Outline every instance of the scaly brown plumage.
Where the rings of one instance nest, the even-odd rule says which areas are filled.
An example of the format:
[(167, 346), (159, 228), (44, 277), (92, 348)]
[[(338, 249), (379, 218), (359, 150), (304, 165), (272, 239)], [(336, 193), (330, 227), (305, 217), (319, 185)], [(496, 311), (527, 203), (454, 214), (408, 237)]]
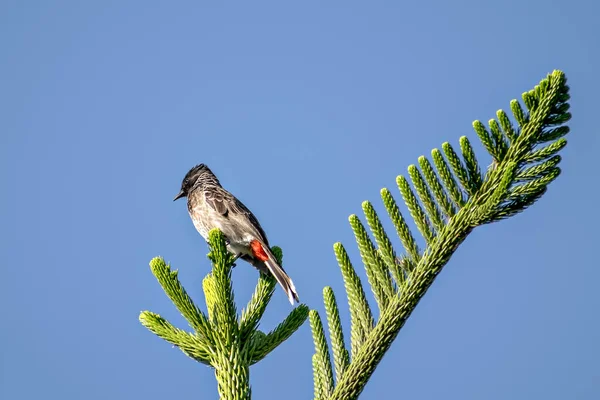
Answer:
[(205, 164), (199, 164), (190, 170), (183, 179), (180, 191), (174, 200), (187, 196), (188, 210), (193, 223), (197, 230), (204, 239), (208, 241), (208, 233), (211, 229), (218, 228), (224, 235), (228, 242), (228, 249), (236, 256), (250, 263), (263, 273), (270, 273), (284, 289), (291, 303), (299, 300), (294, 284), (283, 268), (278, 264), (270, 249), (266, 235), (257, 219), (245, 205), (229, 192), (222, 187), (218, 179)]

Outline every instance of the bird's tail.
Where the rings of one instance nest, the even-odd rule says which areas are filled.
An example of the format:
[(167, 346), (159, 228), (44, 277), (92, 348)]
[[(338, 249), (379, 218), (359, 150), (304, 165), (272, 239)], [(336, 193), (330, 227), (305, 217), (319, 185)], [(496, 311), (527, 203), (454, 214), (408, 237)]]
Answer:
[(299, 303), (299, 298), (294, 285), (291, 279), (284, 270), (278, 263), (276, 259), (268, 247), (258, 240), (253, 240), (250, 244), (255, 259), (264, 263), (269, 271), (275, 278), (279, 284), (285, 291), (291, 304), (294, 305), (295, 301)]

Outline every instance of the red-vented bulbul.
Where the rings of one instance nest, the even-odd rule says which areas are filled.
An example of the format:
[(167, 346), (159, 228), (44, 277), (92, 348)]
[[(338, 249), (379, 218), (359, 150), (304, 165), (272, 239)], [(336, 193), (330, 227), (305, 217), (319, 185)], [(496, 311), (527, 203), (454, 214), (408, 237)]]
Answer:
[(299, 300), (294, 284), (282, 267), (278, 264), (270, 249), (266, 235), (255, 216), (245, 205), (229, 192), (222, 187), (218, 179), (206, 165), (200, 164), (191, 169), (186, 175), (182, 182), (181, 189), (174, 200), (187, 196), (188, 211), (195, 227), (204, 239), (208, 241), (208, 232), (214, 228), (218, 228), (226, 237), (229, 251), (235, 255), (250, 263), (263, 273), (269, 273), (274, 276), (277, 281), (285, 291), (291, 304)]

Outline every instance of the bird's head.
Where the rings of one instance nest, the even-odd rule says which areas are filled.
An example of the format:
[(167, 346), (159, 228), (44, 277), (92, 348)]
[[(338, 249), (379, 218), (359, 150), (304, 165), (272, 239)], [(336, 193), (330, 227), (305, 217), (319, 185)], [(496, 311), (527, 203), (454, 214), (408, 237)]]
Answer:
[(182, 182), (180, 192), (175, 196), (174, 201), (187, 196), (192, 190), (203, 182), (209, 180), (216, 180), (216, 178), (210, 169), (204, 164), (199, 164), (192, 168), (185, 176)]

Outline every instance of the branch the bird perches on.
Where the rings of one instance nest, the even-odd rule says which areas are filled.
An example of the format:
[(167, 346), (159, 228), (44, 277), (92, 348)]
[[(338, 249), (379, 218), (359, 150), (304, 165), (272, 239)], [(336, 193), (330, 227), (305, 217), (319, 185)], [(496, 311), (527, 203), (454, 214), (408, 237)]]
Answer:
[[(248, 304), (238, 318), (231, 279), (233, 256), (227, 249), (225, 239), (221, 232), (215, 229), (209, 233), (209, 243), (211, 250), (208, 256), (213, 265), (212, 272), (203, 279), (203, 286), (208, 313), (206, 314), (194, 303), (181, 284), (175, 271), (160, 257), (154, 258), (150, 263), (151, 269), (167, 295), (186, 319), (194, 332), (189, 332), (176, 328), (157, 314), (144, 310), (140, 316), (141, 323), (158, 336), (179, 348), (187, 355), (193, 359), (214, 368), (221, 399), (249, 399), (251, 394), (249, 378), (249, 367), (261, 360), (292, 335), (304, 322), (308, 315), (308, 307), (302, 304), (293, 309), (288, 316), (274, 329), (266, 335), (257, 328), (274, 291), (276, 283), (273, 277), (261, 273), (255, 290)], [(282, 250), (274, 246), (272, 250), (280, 264), (282, 261)]]

